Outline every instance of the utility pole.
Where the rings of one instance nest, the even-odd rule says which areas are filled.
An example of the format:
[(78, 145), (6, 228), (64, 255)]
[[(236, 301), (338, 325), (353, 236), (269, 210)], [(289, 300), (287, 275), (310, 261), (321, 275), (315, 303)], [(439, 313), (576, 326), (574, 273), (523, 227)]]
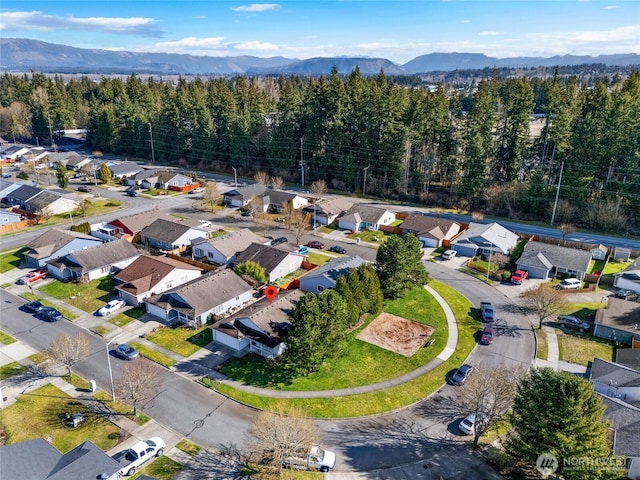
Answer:
[(304, 188), (305, 184), (305, 179), (304, 170), (305, 164), (304, 166), (303, 147), (303, 137), (301, 137), (300, 142), (300, 156), (301, 176), (301, 184)]
[(371, 167), (369, 166), (363, 168), (363, 197), (365, 196), (366, 192), (366, 178), (367, 170)]
[(151, 148), (152, 160), (152, 164), (156, 163), (155, 162), (154, 147), (152, 132), (152, 125), (150, 121), (149, 123), (149, 128), (150, 140)]
[(561, 163), (561, 168), (555, 199), (550, 225), (552, 225), (553, 226), (555, 218), (557, 205), (558, 203), (560, 189), (561, 185), (562, 177), (563, 172), (564, 162)]
[(50, 117), (48, 114), (48, 126), (50, 134), (50, 145), (53, 146), (54, 142), (53, 144), (52, 131), (52, 127)]

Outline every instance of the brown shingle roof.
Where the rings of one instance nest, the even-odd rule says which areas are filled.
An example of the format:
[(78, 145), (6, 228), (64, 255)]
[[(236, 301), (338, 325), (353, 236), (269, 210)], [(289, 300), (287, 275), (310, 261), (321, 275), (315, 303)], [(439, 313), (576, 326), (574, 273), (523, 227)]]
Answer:
[(114, 264), (137, 256), (140, 254), (134, 245), (125, 240), (120, 239), (110, 242), (108, 242), (90, 249), (84, 250), (79, 250), (64, 256), (56, 263), (61, 263), (73, 270), (83, 273), (102, 267)]
[(117, 280), (123, 282), (118, 288), (134, 294), (151, 291), (155, 286), (173, 270), (177, 268), (188, 270), (200, 270), (198, 267), (166, 257), (161, 257), (141, 256), (114, 277)]
[(71, 231), (64, 231), (56, 229), (49, 229), (41, 235), (25, 246), (33, 252), (32, 256), (35, 258), (44, 258), (49, 256), (61, 248), (65, 245), (78, 238), (92, 240), (97, 243), (101, 243), (99, 239), (83, 233)]
[(157, 219), (166, 217), (165, 212), (157, 209), (147, 211), (118, 218), (117, 220), (132, 232), (137, 233)]
[(433, 237), (439, 240), (443, 239), (451, 227), (456, 222), (446, 219), (421, 215), (410, 214), (403, 222), (400, 226), (404, 231), (410, 231), (423, 236), (428, 233)]

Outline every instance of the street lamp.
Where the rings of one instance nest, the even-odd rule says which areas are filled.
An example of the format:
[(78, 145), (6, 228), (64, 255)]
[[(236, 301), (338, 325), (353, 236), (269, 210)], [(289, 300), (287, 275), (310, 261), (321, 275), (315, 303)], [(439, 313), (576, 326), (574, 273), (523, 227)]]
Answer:
[(109, 374), (111, 387), (112, 397), (113, 402), (117, 401), (116, 400), (115, 397), (115, 393), (111, 366), (109, 350), (109, 344), (116, 340), (118, 338), (123, 334), (121, 333), (120, 333), (106, 343), (106, 350), (108, 365)]
[(235, 187), (237, 190), (238, 185), (237, 180), (237, 172), (236, 168), (232, 166), (231, 168), (233, 169), (234, 173), (234, 181)]
[(493, 244), (491, 243), (493, 242), (484, 242), (484, 244), (489, 243), (490, 246), (489, 251), (488, 258), (487, 277), (487, 282), (489, 282), (490, 272), (491, 257)]

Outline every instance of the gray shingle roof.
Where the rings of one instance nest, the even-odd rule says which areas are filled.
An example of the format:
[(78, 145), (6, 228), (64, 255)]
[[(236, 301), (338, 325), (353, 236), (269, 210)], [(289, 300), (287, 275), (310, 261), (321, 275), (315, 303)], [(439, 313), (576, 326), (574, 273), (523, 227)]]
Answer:
[(629, 457), (640, 457), (640, 443), (639, 439), (640, 425), (640, 409), (620, 400), (611, 398), (605, 396), (601, 396), (606, 409), (604, 414), (604, 418), (612, 422), (612, 427), (615, 431), (614, 454)]
[[(167, 309), (171, 307), (184, 312), (193, 317), (198, 316), (211, 309), (245, 293), (252, 290), (251, 286), (232, 270), (227, 269), (211, 272), (192, 281), (170, 290), (162, 294), (150, 297), (147, 301)], [(186, 304), (179, 300), (182, 299)]]
[(141, 166), (133, 162), (122, 162), (122, 163), (110, 165), (109, 168), (113, 175), (119, 175), (134, 174), (139, 172), (143, 170)]
[(267, 245), (253, 243), (235, 258), (235, 264), (238, 265), (248, 261), (252, 261), (257, 263), (264, 268), (267, 276), (284, 261), (291, 252), (283, 250)]
[(636, 348), (618, 348), (616, 351), (616, 363), (638, 371), (640, 371), (640, 349)]
[[(591, 255), (590, 251), (565, 247), (533, 241), (529, 241), (525, 246), (522, 254), (517, 263), (523, 265), (539, 266), (543, 264), (548, 268), (549, 264), (557, 268), (567, 269), (579, 272), (587, 272), (591, 259)], [(547, 263), (544, 262), (543, 257)]]
[(346, 213), (343, 218), (346, 220), (350, 217), (371, 224), (377, 224), (380, 219), (385, 213), (388, 209), (373, 206), (369, 205), (359, 204), (354, 204)]
[(62, 257), (53, 263), (61, 263), (79, 273), (85, 273), (99, 268), (117, 263), (140, 255), (139, 251), (132, 244), (122, 238), (114, 241), (108, 242), (90, 249), (76, 251)]
[(288, 202), (299, 196), (298, 194), (277, 190), (273, 190), (267, 189), (262, 195), (263, 202), (264, 204), (281, 206), (283, 203)]
[(157, 219), (166, 217), (166, 213), (158, 209), (154, 209), (139, 213), (121, 217), (113, 220), (112, 222), (118, 221), (132, 232), (137, 233)]
[(608, 297), (606, 308), (601, 308), (596, 311), (596, 329), (598, 324), (602, 324), (612, 328), (628, 331), (635, 333), (639, 332), (640, 322), (640, 304), (638, 303), (612, 297)]
[(266, 185), (259, 183), (254, 183), (237, 189), (231, 190), (223, 195), (232, 197), (236, 196), (240, 196), (247, 200), (251, 199), (252, 197), (261, 195), (265, 193), (268, 189)]
[(142, 237), (150, 238), (171, 244), (182, 236), (191, 229), (191, 226), (181, 223), (159, 218), (139, 232)]
[(25, 246), (32, 252), (28, 252), (35, 258), (42, 258), (47, 257), (72, 241), (77, 238), (90, 240), (94, 241), (97, 246), (102, 242), (95, 237), (78, 232), (68, 231), (64, 231), (56, 229), (49, 229)]
[(308, 279), (316, 277), (323, 276), (331, 279), (335, 281), (341, 276), (348, 274), (351, 269), (356, 268), (365, 263), (365, 260), (358, 256), (345, 257), (335, 258), (309, 273), (303, 278)]
[(46, 207), (56, 201), (63, 197), (62, 196), (48, 191), (42, 191), (41, 193), (31, 198), (24, 203), (29, 206), (35, 211), (39, 210)]
[(245, 228), (237, 231), (208, 240), (204, 239), (204, 241), (197, 239), (192, 240), (192, 244), (195, 244), (208, 242), (223, 255), (227, 258), (230, 258), (238, 253), (243, 251), (253, 243), (267, 243), (267, 239), (259, 236), (250, 230)]
[(104, 473), (110, 476), (115, 474), (120, 468), (120, 464), (90, 441), (86, 441), (63, 455), (44, 439), (36, 439), (28, 441), (5, 446), (0, 448), (0, 472), (3, 479), (48, 480), (78, 480), (95, 479)]
[(35, 187), (27, 185), (21, 185), (18, 189), (11, 191), (7, 196), (12, 199), (23, 202), (42, 192), (42, 189)]
[(594, 358), (590, 372), (590, 381), (608, 385), (612, 385), (618, 387), (640, 387), (640, 371), (618, 364), (597, 358)]
[(422, 215), (410, 214), (403, 222), (400, 226), (405, 232), (410, 231), (420, 236), (430, 236), (436, 239), (440, 240), (444, 238), (446, 233), (457, 222), (447, 219)]

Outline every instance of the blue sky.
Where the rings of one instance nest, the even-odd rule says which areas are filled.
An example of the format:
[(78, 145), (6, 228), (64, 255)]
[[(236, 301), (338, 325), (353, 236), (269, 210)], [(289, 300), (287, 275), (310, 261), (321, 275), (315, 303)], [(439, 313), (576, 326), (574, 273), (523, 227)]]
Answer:
[(258, 3), (224, 0), (96, 0), (49, 1), (3, 0), (0, 4), (0, 38), (27, 38), (85, 48), (223, 56), (252, 55), (261, 57), (280, 56), (303, 59), (322, 56), (357, 56), (380, 57), (402, 64), (420, 55), (435, 52), (474, 52), (496, 57), (565, 55), (595, 55), (617, 53), (640, 53), (640, 0), (557, 0), (553, 1), (535, 0), (442, 0), (339, 0), (273, 1)]

